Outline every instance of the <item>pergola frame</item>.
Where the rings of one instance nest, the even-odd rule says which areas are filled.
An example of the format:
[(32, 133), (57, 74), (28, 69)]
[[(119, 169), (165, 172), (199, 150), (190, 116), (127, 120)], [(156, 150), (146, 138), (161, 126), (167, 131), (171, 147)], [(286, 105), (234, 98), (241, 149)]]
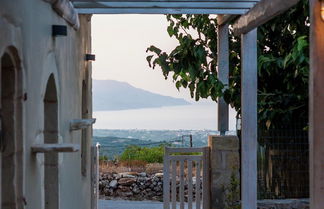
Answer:
[(261, 0), (190, 0), (74, 0), (73, 3), (76, 8), (77, 8), (79, 13), (84, 14), (153, 14), (231, 14), (229, 15), (236, 14), (240, 15), (245, 13)]
[[(242, 157), (241, 162), (242, 168), (241, 172), (242, 176), (241, 188), (242, 200), (242, 209), (257, 209), (257, 49), (257, 27), (282, 13), (297, 3), (299, 0), (186, 0), (74, 0), (73, 3), (78, 12), (82, 14), (202, 14), (221, 14), (218, 18), (219, 25), (218, 30), (218, 60), (219, 78), (224, 84), (228, 82), (229, 61), (228, 38), (228, 22), (240, 14), (234, 25), (234, 32), (241, 35), (242, 43), (242, 82), (241, 86), (242, 98), (242, 140), (241, 147)], [(321, 59), (321, 55), (324, 54), (324, 23), (321, 17), (321, 4), (320, 0), (309, 0), (311, 13), (310, 54), (311, 63), (310, 70), (310, 97), (309, 101), (310, 107), (310, 127), (309, 131), (310, 149), (310, 198), (311, 209), (322, 209), (324, 205), (324, 101), (324, 59)], [(223, 135), (228, 129), (228, 105), (220, 99), (218, 109), (218, 128)]]

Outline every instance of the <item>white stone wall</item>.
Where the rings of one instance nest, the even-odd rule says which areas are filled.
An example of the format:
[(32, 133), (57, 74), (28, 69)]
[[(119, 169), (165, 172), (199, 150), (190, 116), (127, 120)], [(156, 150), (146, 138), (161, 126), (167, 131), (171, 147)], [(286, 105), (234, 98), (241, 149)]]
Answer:
[[(87, 83), (89, 111), (88, 117), (91, 117), (92, 110), (91, 103), (92, 99), (91, 90), (91, 63), (84, 60), (85, 53), (91, 53), (90, 26), (90, 16), (80, 15), (80, 29), (76, 30), (72, 27), (54, 11), (49, 3), (41, 0), (1, 0), (0, 11), (0, 57), (10, 47), (16, 49), (22, 74), (22, 83), (24, 96), (22, 106), (22, 121), (23, 133), (18, 142), (24, 149), (16, 151), (22, 155), (22, 160), (18, 160), (17, 164), (22, 164), (22, 172), (18, 173), (18, 180), (17, 184), (22, 185), (22, 194), (18, 195), (17, 205), (23, 205), (27, 209), (44, 209), (44, 159), (43, 154), (31, 154), (31, 145), (38, 143), (43, 143), (44, 115), (44, 106), (43, 102), (48, 78), (52, 73), (55, 79), (58, 97), (58, 111), (59, 143), (66, 143), (81, 144), (81, 131), (69, 131), (69, 120), (81, 118), (81, 96), (83, 79)], [(80, 152), (59, 154), (59, 209), (90, 209), (90, 159), (88, 161), (86, 177), (81, 175), (81, 156)], [(52, 28), (54, 24), (67, 26), (68, 32), (67, 37), (52, 37)], [(88, 143), (88, 158), (90, 158), (91, 132), (90, 128), (87, 133)]]

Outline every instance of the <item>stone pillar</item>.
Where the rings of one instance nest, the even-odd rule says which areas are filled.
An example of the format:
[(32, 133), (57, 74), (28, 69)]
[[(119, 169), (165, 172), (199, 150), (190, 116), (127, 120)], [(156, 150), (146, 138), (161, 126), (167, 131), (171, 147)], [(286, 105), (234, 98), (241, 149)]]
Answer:
[(211, 179), (211, 209), (223, 209), (225, 206), (225, 189), (230, 183), (230, 177), (234, 171), (239, 179), (239, 163), (240, 159), (239, 154), (239, 140), (237, 136), (222, 136), (214, 135), (208, 137), (208, 145), (210, 148), (210, 157)]

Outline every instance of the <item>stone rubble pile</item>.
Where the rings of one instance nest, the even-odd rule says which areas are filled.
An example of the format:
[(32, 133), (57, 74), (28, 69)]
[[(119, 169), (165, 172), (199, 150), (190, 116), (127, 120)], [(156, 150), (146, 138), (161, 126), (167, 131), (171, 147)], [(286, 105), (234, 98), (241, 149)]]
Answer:
[(99, 187), (100, 195), (104, 196), (104, 198), (115, 198), (117, 197), (123, 199), (141, 200), (145, 199), (150, 200), (163, 200), (163, 173), (157, 173), (153, 175), (148, 175), (145, 173), (127, 172), (125, 173), (106, 173), (100, 174)]
[[(128, 172), (123, 173), (101, 173), (99, 181), (99, 189), (101, 197), (105, 199), (119, 198), (129, 200), (154, 200), (163, 201), (163, 173), (158, 173), (151, 175), (144, 173)], [(185, 184), (184, 191), (185, 197), (185, 201), (187, 200), (188, 188)], [(179, 179), (177, 179), (176, 188), (179, 193)], [(193, 179), (193, 196), (195, 189), (195, 179)]]

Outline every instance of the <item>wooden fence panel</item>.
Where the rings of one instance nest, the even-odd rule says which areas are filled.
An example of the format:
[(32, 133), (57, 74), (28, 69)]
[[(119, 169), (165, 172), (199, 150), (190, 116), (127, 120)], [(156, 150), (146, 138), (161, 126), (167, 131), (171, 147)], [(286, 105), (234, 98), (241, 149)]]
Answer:
[[(209, 147), (205, 147), (201, 148), (165, 148), (164, 165), (164, 185), (163, 190), (164, 194), (164, 209), (170, 209), (170, 202), (172, 209), (177, 209), (177, 205), (179, 209), (209, 209), (210, 205), (210, 182), (209, 151)], [(190, 156), (188, 153), (196, 153)], [(194, 175), (197, 180), (193, 181)], [(185, 189), (187, 189), (187, 197), (186, 194)], [(179, 205), (176, 204), (179, 200)], [(170, 182), (172, 187), (170, 189)], [(171, 176), (171, 183), (170, 181), (170, 175)], [(171, 164), (171, 170), (169, 169)], [(194, 203), (196, 207), (193, 207)], [(171, 197), (171, 203), (170, 200), (170, 195)]]

